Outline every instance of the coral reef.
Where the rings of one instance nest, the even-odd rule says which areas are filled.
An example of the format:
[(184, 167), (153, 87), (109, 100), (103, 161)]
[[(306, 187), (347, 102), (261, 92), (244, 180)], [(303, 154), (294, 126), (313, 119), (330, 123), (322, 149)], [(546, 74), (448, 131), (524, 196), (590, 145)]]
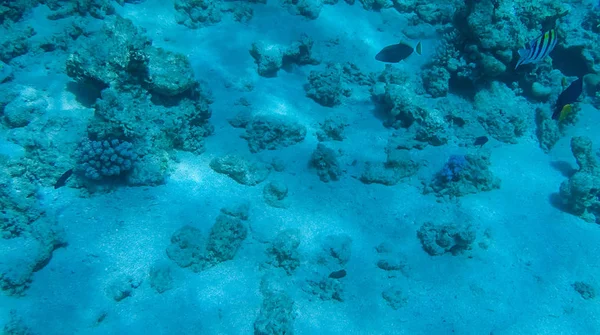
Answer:
[(489, 171), (490, 161), (490, 151), (481, 150), (474, 154), (467, 154), (463, 157), (457, 156), (452, 156), (442, 169), (424, 189), (425, 193), (433, 192), (439, 197), (458, 197), (473, 193), (477, 193), (483, 191), (490, 191), (500, 187), (500, 180)]
[(378, 268), (387, 272), (389, 277), (396, 276), (395, 272), (399, 271), (403, 274), (408, 275), (408, 268), (406, 258), (405, 256), (397, 251), (391, 243), (382, 243), (375, 248), (377, 252), (380, 257), (376, 263)]
[(36, 5), (36, 1), (26, 0), (15, 0), (13, 1), (7, 1), (0, 4), (0, 24), (4, 25), (7, 21), (16, 22), (20, 21), (23, 17), (23, 15)]
[(267, 178), (271, 170), (271, 166), (256, 160), (247, 159), (239, 155), (233, 154), (223, 156), (214, 158), (210, 163), (210, 166), (215, 172), (227, 175), (228, 176), (237, 182), (244, 185), (253, 186), (259, 184)]
[(111, 20), (105, 20), (104, 26), (100, 33), (89, 37), (84, 44), (69, 56), (66, 65), (67, 75), (81, 83), (88, 83), (92, 86), (101, 89), (111, 86), (116, 87), (125, 87), (132, 84), (143, 84), (147, 78), (149, 57), (147, 53), (148, 48), (152, 48), (150, 40), (142, 35), (130, 20), (117, 17)]
[(290, 276), (300, 265), (300, 256), (298, 250), (300, 244), (299, 231), (292, 229), (281, 231), (270, 244), (267, 250), (268, 259), (267, 263), (275, 267), (283, 269)]
[(326, 236), (321, 247), (321, 252), (318, 257), (318, 263), (335, 267), (343, 266), (350, 260), (352, 245), (352, 238), (345, 234), (335, 234)]
[(431, 222), (425, 222), (420, 228), (417, 233), (418, 240), (420, 240), (424, 250), (429, 254), (433, 256), (449, 253), (453, 255), (457, 255), (471, 249), (476, 239), (476, 232), (471, 225), (465, 224), (456, 225), (454, 224), (435, 224)]
[(518, 138), (524, 134), (528, 126), (528, 120), (527, 115), (530, 115), (534, 108), (529, 106), (525, 99), (516, 96), (514, 92), (500, 82), (493, 82), (490, 89), (482, 89), (475, 95), (474, 108), (479, 111), (478, 115), (478, 119), (490, 135), (499, 141), (507, 143), (516, 143)]
[(567, 9), (565, 5), (548, 0), (532, 1), (517, 0), (515, 1), (501, 1), (496, 4), (491, 2), (466, 1), (462, 10), (457, 11), (455, 22), (461, 22), (457, 26), (462, 43), (455, 45), (458, 50), (462, 49), (468, 51), (462, 56), (466, 63), (473, 63), (472, 68), (477, 69), (470, 79), (494, 78), (504, 73), (507, 67), (513, 65), (513, 50), (517, 50), (527, 42), (539, 36), (542, 30), (548, 30), (548, 26), (556, 21), (557, 17)]
[(580, 294), (583, 299), (587, 300), (594, 299), (595, 297), (595, 290), (593, 286), (584, 282), (578, 281), (579, 282), (574, 282), (572, 285), (573, 289)]
[(292, 145), (303, 141), (306, 135), (306, 127), (303, 125), (290, 119), (276, 115), (259, 115), (254, 117), (245, 127), (246, 131), (241, 137), (247, 140), (250, 151), (254, 153), (264, 150), (274, 150)]
[(318, 65), (320, 62), (313, 54), (312, 50), (314, 42), (307, 36), (303, 36), (300, 40), (295, 42), (288, 46), (277, 45), (266, 41), (258, 41), (253, 43), (250, 50), (250, 54), (254, 59), (257, 65), (257, 70), (258, 74), (264, 77), (275, 77), (281, 68), (287, 69), (293, 65), (303, 66), (301, 65)]
[(600, 169), (592, 151), (592, 141), (586, 137), (573, 137), (571, 140), (571, 149), (580, 169), (576, 172), (560, 185), (559, 197), (563, 208), (567, 211), (582, 218), (584, 221), (600, 223)]
[(359, 179), (364, 183), (368, 184), (375, 183), (391, 186), (396, 184), (401, 180), (416, 174), (421, 164), (413, 159), (409, 149), (405, 146), (406, 144), (403, 138), (394, 133), (390, 137), (386, 148), (387, 158), (386, 162), (366, 162), (362, 173)]
[(12, 79), (13, 77), (13, 71), (12, 67), (5, 63), (1, 61), (0, 62), (0, 84), (4, 82), (6, 82)]
[(28, 176), (25, 175), (24, 171), (25, 167), (17, 163), (12, 162), (8, 163), (0, 171), (0, 237), (8, 239), (19, 237), (25, 237), (32, 233), (32, 230), (37, 229), (35, 223), (44, 223), (44, 210), (38, 203), (36, 196), (38, 192), (39, 188), (36, 184), (32, 183)]
[(299, 15), (303, 16), (309, 19), (315, 19), (319, 17), (324, 2), (319, 0), (281, 0), (282, 4), (287, 7), (292, 14)]
[(77, 163), (76, 171), (87, 178), (94, 180), (100, 180), (104, 178), (117, 177), (122, 176), (131, 170), (137, 159), (137, 156), (134, 151), (131, 143), (117, 139), (98, 141), (91, 141), (86, 138), (80, 145), (75, 154)]
[(323, 301), (333, 300), (341, 302), (345, 301), (344, 300), (344, 290), (342, 284), (338, 279), (326, 277), (323, 277), (318, 279), (311, 279), (307, 280), (307, 284), (304, 288), (305, 292), (306, 292), (318, 298)]
[(174, 284), (173, 283), (172, 267), (168, 264), (164, 264), (156, 264), (150, 269), (149, 278), (150, 286), (157, 292), (161, 294), (173, 288)]
[(374, 100), (379, 103), (382, 110), (386, 117), (384, 124), (395, 129), (406, 128), (407, 130), (404, 136), (406, 141), (410, 142), (415, 141), (421, 144), (415, 144), (415, 147), (422, 147), (428, 145), (440, 146), (448, 142), (450, 134), (444, 113), (434, 106), (429, 106), (430, 102), (426, 99), (424, 95), (415, 94), (414, 89), (414, 83), (410, 81), (406, 75), (387, 68), (384, 72), (379, 75), (378, 82), (371, 89), (371, 93)]
[(3, 330), (3, 334), (8, 335), (33, 335), (34, 333), (27, 325), (23, 319), (17, 314), (16, 310), (10, 310), (10, 317), (8, 322), (4, 325)]
[(382, 297), (386, 302), (392, 309), (397, 310), (407, 304), (407, 299), (405, 294), (402, 289), (396, 286), (393, 286), (388, 288), (382, 292)]
[(76, 15), (84, 17), (89, 15), (90, 16), (97, 19), (103, 19), (110, 15), (115, 14), (115, 9), (112, 1), (106, 0), (80, 0), (76, 1), (62, 0), (41, 0), (40, 3), (44, 3), (53, 11), (48, 15), (48, 19), (53, 20), (57, 20)]
[(263, 196), (267, 204), (273, 207), (280, 208), (284, 208), (288, 207), (288, 202), (285, 200), (288, 195), (288, 189), (285, 183), (281, 181), (271, 181), (264, 187), (263, 192)]
[(561, 137), (560, 125), (556, 121), (551, 118), (551, 113), (548, 109), (540, 108), (536, 108), (536, 117), (535, 119), (537, 128), (536, 131), (537, 138), (541, 149), (547, 153), (551, 150)]
[(40, 117), (44, 114), (48, 104), (49, 97), (45, 94), (36, 90), (30, 89), (21, 91), (18, 96), (14, 97), (11, 101), (4, 106), (2, 121), (10, 128), (14, 128), (25, 127), (36, 118)]
[(254, 335), (260, 335), (283, 334), (293, 334), (293, 323), (296, 317), (294, 303), (287, 293), (277, 291), (273, 292), (263, 290), (263, 301), (261, 305), (260, 311), (254, 323)]
[(0, 253), (4, 255), (0, 261), (0, 289), (7, 294), (17, 296), (24, 295), (32, 280), (33, 273), (37, 272), (46, 266), (50, 260), (55, 249), (66, 246), (66, 241), (64, 237), (64, 232), (54, 219), (46, 216), (43, 216), (38, 219), (28, 224), (27, 229), (19, 234), (8, 239), (0, 239)]
[(9, 64), (12, 59), (26, 54), (30, 51), (31, 45), (29, 39), (36, 34), (35, 30), (29, 26), (25, 28), (19, 27), (12, 27), (8, 24), (8, 28), (0, 28), (2, 33), (0, 40), (0, 61)]
[(344, 134), (344, 129), (349, 125), (346, 120), (342, 115), (337, 115), (332, 117), (326, 118), (323, 122), (319, 123), (319, 129), (316, 133), (317, 139), (321, 142), (330, 140), (337, 141), (343, 141), (345, 137)]
[[(176, 148), (200, 154), (204, 151), (204, 139), (213, 133), (213, 126), (208, 122), (211, 115), (209, 106), (212, 102), (211, 94), (203, 85), (196, 81), (189, 60), (183, 55), (152, 46), (151, 41), (128, 20), (118, 17), (106, 19), (98, 32), (87, 34), (75, 51), (71, 53), (66, 62), (66, 72), (77, 84), (74, 92), (84, 101), (90, 101), (95, 110), (94, 117), (87, 128), (87, 138), (93, 142), (128, 141), (135, 149), (136, 159), (116, 156), (118, 171), (112, 163), (110, 172), (107, 166), (90, 168), (86, 165), (82, 174), (91, 179), (97, 180), (104, 176), (119, 175), (124, 171), (128, 171), (128, 185), (155, 185), (163, 183), (169, 171), (170, 153)], [(80, 148), (75, 155), (81, 165), (86, 163)], [(136, 160), (141, 164), (133, 164)]]
[(130, 276), (125, 276), (115, 280), (107, 287), (106, 291), (107, 295), (111, 298), (116, 302), (119, 302), (133, 295), (133, 293), (143, 282), (134, 278)]
[(345, 78), (342, 65), (338, 64), (328, 64), (326, 68), (322, 71), (311, 71), (308, 78), (308, 84), (306, 89), (308, 98), (309, 97), (321, 105), (327, 107), (333, 107), (341, 103), (343, 97), (349, 97), (353, 91), (349, 87)]
[(312, 167), (316, 168), (319, 177), (321, 181), (325, 182), (336, 181), (343, 175), (343, 171), (338, 160), (340, 153), (335, 151), (321, 143), (319, 143), (316, 148), (311, 157), (310, 164)]
[(190, 28), (198, 28), (207, 25), (218, 23), (222, 19), (223, 3), (224, 2), (208, 0), (176, 0), (174, 3), (175, 10), (177, 11), (176, 19), (177, 23), (182, 24)]
[(466, 159), (464, 155), (452, 155), (444, 166), (440, 173), (441, 177), (445, 178), (447, 182), (453, 181), (457, 181), (463, 176), (468, 165), (468, 161)]
[(247, 207), (237, 207), (233, 209), (223, 209), (217, 218), (215, 223), (211, 229), (208, 238), (205, 238), (200, 230), (188, 225), (184, 226), (176, 231), (171, 238), (171, 243), (166, 250), (168, 257), (181, 267), (190, 269), (195, 272), (199, 272), (223, 262), (234, 258), (243, 241), (247, 238), (248, 230), (244, 222), (248, 217)]

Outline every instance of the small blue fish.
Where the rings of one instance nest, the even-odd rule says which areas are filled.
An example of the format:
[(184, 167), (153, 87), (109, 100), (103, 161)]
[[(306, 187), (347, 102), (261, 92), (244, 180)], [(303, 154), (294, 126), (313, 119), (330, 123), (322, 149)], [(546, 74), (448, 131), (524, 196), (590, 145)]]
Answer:
[(555, 47), (557, 42), (556, 30), (552, 29), (537, 38), (531, 41), (522, 49), (518, 50), (519, 55), (520, 57), (515, 67), (515, 69), (522, 64), (526, 64), (535, 63), (545, 58)]

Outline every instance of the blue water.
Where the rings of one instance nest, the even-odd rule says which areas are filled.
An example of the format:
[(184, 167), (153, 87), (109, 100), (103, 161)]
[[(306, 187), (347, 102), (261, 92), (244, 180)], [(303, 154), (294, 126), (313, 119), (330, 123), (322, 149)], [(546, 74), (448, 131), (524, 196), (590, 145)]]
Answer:
[[(8, 334), (600, 334), (598, 296), (600, 272), (600, 165), (596, 162), (598, 149), (599, 30), (595, 2), (502, 0), (493, 2), (358, 1), (354, 3), (312, 0), (259, 2), (194, 0), (88, 1), (3, 1), (0, 15), (0, 328)], [(514, 70), (520, 48), (542, 33), (551, 18), (559, 40), (549, 57)], [(584, 90), (565, 119), (551, 119), (559, 94), (578, 77), (584, 77)], [(401, 42), (408, 47), (422, 43), (422, 55), (415, 52), (397, 63), (385, 64), (374, 59), (383, 48)], [(488, 142), (474, 144), (483, 135)]]

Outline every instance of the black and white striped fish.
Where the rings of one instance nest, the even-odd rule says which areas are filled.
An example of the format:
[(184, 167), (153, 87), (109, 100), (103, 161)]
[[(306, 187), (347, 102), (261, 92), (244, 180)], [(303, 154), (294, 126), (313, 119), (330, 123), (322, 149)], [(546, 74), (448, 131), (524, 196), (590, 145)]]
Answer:
[(539, 37), (531, 41), (522, 49), (518, 50), (519, 55), (520, 57), (515, 67), (515, 70), (519, 65), (524, 64), (535, 63), (545, 58), (555, 47), (557, 42), (557, 38), (555, 30), (551, 29), (543, 34)]

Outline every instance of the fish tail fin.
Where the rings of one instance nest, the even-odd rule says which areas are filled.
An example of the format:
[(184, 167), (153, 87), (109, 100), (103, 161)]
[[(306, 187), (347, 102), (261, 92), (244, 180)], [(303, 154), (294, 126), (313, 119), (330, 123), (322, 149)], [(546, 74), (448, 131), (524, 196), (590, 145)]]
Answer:
[(417, 44), (415, 49), (417, 54), (420, 55), (422, 55), (422, 45), (420, 40)]
[(515, 67), (516, 70), (518, 66), (524, 63), (524, 62), (527, 58), (528, 49), (520, 49), (518, 50), (519, 58), (519, 59)]
[(561, 122), (566, 119), (567, 116), (571, 113), (573, 108), (572, 107), (569, 103), (562, 108), (558, 118), (559, 122)]

